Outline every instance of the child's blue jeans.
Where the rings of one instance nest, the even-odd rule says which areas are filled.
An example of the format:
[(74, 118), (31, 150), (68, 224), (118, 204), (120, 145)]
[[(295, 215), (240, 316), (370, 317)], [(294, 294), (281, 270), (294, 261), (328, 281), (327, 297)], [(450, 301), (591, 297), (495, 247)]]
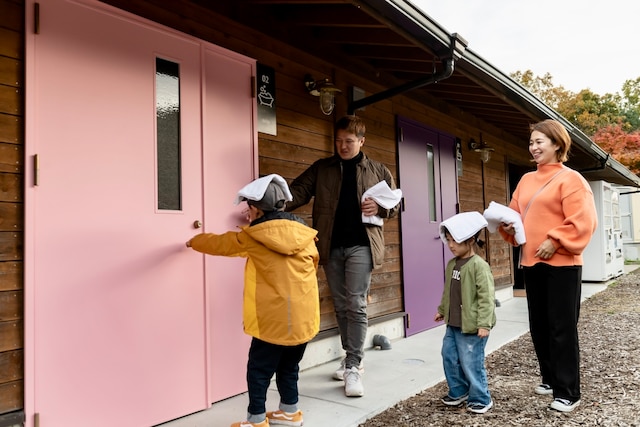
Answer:
[(463, 334), (460, 328), (447, 325), (442, 347), (443, 366), (449, 389), (449, 397), (458, 398), (468, 394), (468, 403), (479, 403), (485, 406), (491, 402), (491, 396), (489, 391), (485, 366), (485, 349), (488, 338), (481, 338), (474, 334)]

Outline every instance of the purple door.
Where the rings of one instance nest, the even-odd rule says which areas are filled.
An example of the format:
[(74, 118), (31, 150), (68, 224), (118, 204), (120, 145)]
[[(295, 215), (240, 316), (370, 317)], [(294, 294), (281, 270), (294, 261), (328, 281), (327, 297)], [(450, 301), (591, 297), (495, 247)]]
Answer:
[(443, 289), (445, 264), (451, 255), (440, 240), (438, 228), (441, 221), (456, 213), (457, 199), (457, 182), (454, 137), (406, 119), (399, 119), (399, 139), (398, 143), (400, 172), (399, 183), (404, 197), (401, 216), (402, 247), (405, 313), (407, 313), (406, 330), (407, 337), (438, 325), (433, 320)]

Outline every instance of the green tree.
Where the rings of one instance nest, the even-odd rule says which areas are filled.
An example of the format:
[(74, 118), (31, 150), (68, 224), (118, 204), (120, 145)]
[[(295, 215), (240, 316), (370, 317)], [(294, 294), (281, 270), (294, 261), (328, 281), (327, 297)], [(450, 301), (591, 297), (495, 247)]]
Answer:
[(574, 96), (574, 94), (563, 87), (554, 85), (552, 76), (548, 73), (541, 77), (534, 75), (530, 69), (523, 72), (519, 71), (510, 74), (510, 76), (546, 104), (555, 109), (565, 100)]
[(640, 130), (640, 76), (634, 80), (626, 80), (622, 88), (623, 104), (622, 106), (624, 115), (632, 130)]
[[(541, 77), (535, 76), (531, 70), (523, 72), (518, 71), (511, 74), (511, 77), (571, 122), (588, 135), (592, 135), (600, 128), (622, 121), (626, 124), (626, 118), (622, 106), (622, 98), (616, 94), (606, 94), (601, 96), (587, 89), (582, 90), (578, 93), (574, 93), (561, 86), (554, 85), (552, 76), (548, 73)], [(635, 88), (639, 92), (633, 92), (633, 87), (629, 91), (640, 95), (640, 81)]]
[(625, 118), (621, 108), (621, 101), (619, 95), (606, 94), (602, 96), (596, 94), (588, 89), (584, 89), (578, 93), (559, 102), (557, 109), (559, 113), (573, 123), (589, 136), (593, 135), (600, 129), (613, 124), (622, 123), (623, 128), (628, 128), (625, 122)]

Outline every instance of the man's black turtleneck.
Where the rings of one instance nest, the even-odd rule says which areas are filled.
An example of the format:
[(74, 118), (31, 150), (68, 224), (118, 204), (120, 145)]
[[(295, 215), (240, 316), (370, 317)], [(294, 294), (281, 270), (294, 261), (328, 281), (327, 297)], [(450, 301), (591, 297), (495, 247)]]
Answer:
[(369, 246), (369, 240), (364, 226), (362, 220), (360, 203), (357, 192), (357, 165), (364, 157), (361, 151), (354, 158), (347, 160), (341, 160), (342, 176), (342, 181), (339, 199), (334, 221), (331, 239), (331, 247)]

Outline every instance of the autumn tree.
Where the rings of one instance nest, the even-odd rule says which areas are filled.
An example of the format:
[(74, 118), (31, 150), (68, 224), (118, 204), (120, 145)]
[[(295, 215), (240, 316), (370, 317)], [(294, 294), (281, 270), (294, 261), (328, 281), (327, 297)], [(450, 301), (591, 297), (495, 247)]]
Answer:
[(623, 125), (621, 123), (613, 125), (609, 125), (597, 130), (591, 139), (596, 143), (604, 150), (609, 153), (612, 157), (624, 165), (635, 174), (640, 174), (640, 131), (635, 131), (628, 133), (623, 129)]
[[(593, 135), (597, 130), (606, 126), (623, 122), (626, 129), (632, 130), (632, 126), (628, 126), (623, 106), (623, 98), (617, 94), (598, 95), (588, 89), (583, 89), (578, 93), (574, 93), (561, 86), (554, 85), (552, 76), (548, 73), (541, 77), (535, 76), (531, 70), (523, 72), (518, 71), (511, 74), (512, 78), (517, 81), (546, 104), (554, 109), (588, 135)], [(640, 80), (636, 86), (629, 85), (630, 100), (633, 95), (640, 96)], [(638, 105), (637, 98), (634, 105)]]
[(510, 76), (546, 104), (554, 109), (586, 134), (605, 151), (636, 174), (640, 174), (640, 77), (634, 80), (627, 80), (623, 85), (621, 93), (599, 95), (588, 89), (584, 89), (577, 93), (566, 90), (563, 86), (554, 86), (552, 75), (548, 73), (541, 77), (534, 75), (531, 69), (523, 72), (514, 72)]
[(541, 77), (534, 75), (530, 69), (523, 72), (519, 71), (510, 74), (511, 77), (550, 107), (556, 109), (560, 103), (574, 96), (573, 93), (567, 90), (562, 86), (558, 86), (554, 85), (552, 76), (548, 73)]
[(593, 135), (600, 129), (610, 125), (622, 123), (622, 128), (630, 129), (625, 123), (623, 113), (621, 109), (621, 100), (619, 95), (606, 94), (602, 96), (594, 93), (588, 89), (583, 89), (572, 97), (568, 97), (560, 101), (557, 107), (557, 111), (564, 117), (573, 123), (587, 135)]

